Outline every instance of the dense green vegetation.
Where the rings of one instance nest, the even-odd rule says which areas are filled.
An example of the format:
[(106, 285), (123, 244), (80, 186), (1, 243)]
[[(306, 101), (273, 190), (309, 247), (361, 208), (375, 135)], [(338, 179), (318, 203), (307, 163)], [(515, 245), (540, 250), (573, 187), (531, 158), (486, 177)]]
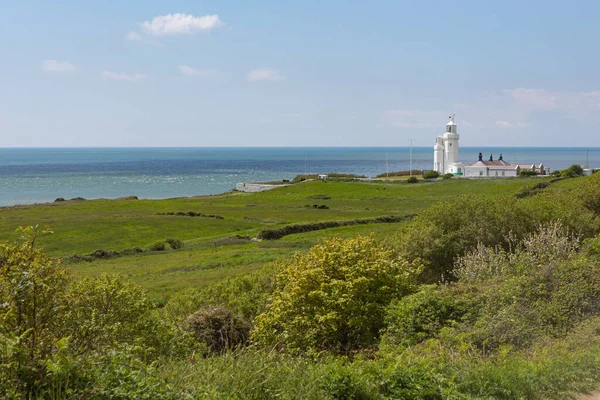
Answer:
[[(1, 209), (2, 237), (11, 239), (0, 247), (0, 390), (9, 398), (154, 398), (459, 399), (567, 398), (600, 385), (600, 175), (570, 179), (526, 178), (475, 181), (452, 179), (411, 184), (355, 181), (305, 182), (268, 192), (158, 201), (92, 201)], [(352, 225), (289, 234), (277, 240), (253, 241), (263, 229), (284, 229), (290, 225), (416, 214), (414, 218), (397, 223)], [(94, 254), (92, 246), (120, 251), (119, 255), (60, 265), (57, 260), (70, 254)], [(37, 221), (53, 227), (54, 234), (27, 228), (14, 237), (10, 223), (33, 224)], [(220, 219), (176, 215), (179, 210), (224, 217)], [(317, 199), (330, 209), (307, 209), (304, 205)], [(138, 222), (145, 234), (121, 235)], [(140, 247), (143, 252), (123, 254), (122, 249)], [(86, 225), (97, 221), (105, 231), (99, 232)], [(100, 241), (82, 237), (88, 230)]]

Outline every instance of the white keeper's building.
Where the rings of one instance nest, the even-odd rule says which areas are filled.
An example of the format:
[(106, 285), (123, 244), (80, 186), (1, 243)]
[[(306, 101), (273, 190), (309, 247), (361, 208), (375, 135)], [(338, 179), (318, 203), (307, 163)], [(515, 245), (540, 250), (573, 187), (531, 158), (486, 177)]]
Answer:
[(490, 155), (489, 160), (483, 160), (483, 155), (479, 152), (479, 160), (471, 165), (459, 161), (459, 137), (453, 113), (449, 118), (449, 122), (446, 125), (445, 133), (441, 136), (437, 136), (434, 148), (434, 162), (433, 169), (441, 174), (452, 174), (457, 176), (472, 177), (514, 177), (519, 175), (520, 171), (527, 170), (535, 170), (538, 175), (545, 175), (546, 171), (543, 164), (512, 164), (504, 161), (501, 153), (497, 160), (493, 160), (493, 155)]

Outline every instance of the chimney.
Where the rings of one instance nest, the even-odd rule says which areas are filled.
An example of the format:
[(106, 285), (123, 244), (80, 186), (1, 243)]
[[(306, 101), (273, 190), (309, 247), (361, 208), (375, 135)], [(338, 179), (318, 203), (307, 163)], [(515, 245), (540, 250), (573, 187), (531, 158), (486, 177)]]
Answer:
[(483, 161), (482, 160), (483, 157), (481, 151), (479, 154), (479, 161)]
[(503, 161), (503, 157), (502, 154), (500, 154), (499, 159), (501, 161)]
[(491, 153), (490, 156), (489, 161), (493, 161), (493, 156)]

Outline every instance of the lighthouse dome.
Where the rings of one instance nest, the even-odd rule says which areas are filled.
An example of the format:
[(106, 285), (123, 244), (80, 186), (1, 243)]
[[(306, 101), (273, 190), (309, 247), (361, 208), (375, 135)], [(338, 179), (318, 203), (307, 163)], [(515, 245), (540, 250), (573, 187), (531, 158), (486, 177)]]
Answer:
[(454, 114), (453, 114), (449, 116), (449, 121), (446, 125), (446, 127), (444, 137), (446, 139), (458, 139), (457, 129), (457, 125), (454, 120)]

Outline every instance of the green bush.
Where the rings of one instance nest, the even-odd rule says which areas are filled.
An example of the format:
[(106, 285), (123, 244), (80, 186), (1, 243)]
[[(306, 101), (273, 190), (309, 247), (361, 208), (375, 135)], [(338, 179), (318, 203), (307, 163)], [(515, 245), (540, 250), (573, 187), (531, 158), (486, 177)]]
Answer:
[(561, 171), (560, 175), (564, 177), (574, 177), (583, 175), (583, 169), (581, 165), (575, 164), (568, 168)]
[(465, 254), (480, 243), (486, 246), (497, 246), (508, 249), (509, 234), (518, 240), (535, 231), (538, 225), (553, 221), (560, 220), (570, 229), (585, 237), (593, 236), (598, 230), (598, 221), (594, 213), (586, 208), (579, 192), (569, 188), (555, 188), (559, 190), (545, 190), (536, 196), (518, 199), (513, 196), (498, 196), (494, 198), (473, 196), (456, 198), (436, 204), (418, 215), (402, 232), (396, 245), (410, 260), (421, 259), (425, 265), (422, 281), (428, 283), (453, 280), (452, 272), (456, 258)]
[(67, 271), (59, 267), (56, 262), (34, 247), (38, 230), (30, 227), (22, 230), (22, 238), (18, 243), (0, 244), (0, 345), (0, 392), (10, 393), (13, 398), (38, 398), (45, 388), (45, 378), (47, 371), (44, 361), (53, 357), (56, 352), (55, 344), (60, 338), (57, 333), (57, 326), (61, 321), (61, 305), (63, 304), (68, 283)]
[(172, 354), (181, 350), (179, 341), (174, 339), (181, 334), (158, 319), (154, 312), (152, 303), (148, 300), (144, 291), (138, 286), (132, 283), (124, 281), (118, 276), (101, 275), (96, 278), (88, 278), (72, 283), (68, 293), (69, 301), (64, 304), (60, 320), (60, 328), (59, 333), (61, 337), (69, 337), (70, 348), (77, 354), (90, 354), (117, 344), (124, 345), (143, 344), (145, 349), (149, 353)]
[(427, 171), (427, 172), (423, 174), (423, 178), (426, 179), (434, 179), (439, 177), (440, 175), (437, 171), (431, 170), (432, 171)]
[(150, 245), (149, 245), (147, 249), (150, 251), (162, 251), (166, 250), (167, 245), (166, 244), (164, 241), (157, 241)]
[(385, 345), (393, 345), (410, 346), (418, 343), (426, 339), (434, 338), (443, 327), (452, 326), (464, 319), (472, 310), (474, 302), (471, 298), (475, 291), (472, 287), (468, 292), (462, 288), (446, 287), (438, 287), (434, 285), (422, 286), (419, 292), (393, 301), (386, 310), (385, 324), (386, 326), (382, 341)]
[(184, 243), (181, 239), (175, 238), (166, 238), (165, 241), (171, 248), (171, 249), (176, 250), (184, 247), (185, 244)]
[(486, 287), (485, 307), (473, 330), (473, 341), (478, 345), (493, 348), (506, 344), (518, 347), (529, 346), (542, 336), (563, 336), (586, 316), (594, 315), (600, 311), (600, 303), (597, 299), (600, 294), (600, 262), (579, 253), (580, 245), (579, 239), (557, 222), (543, 227), (519, 243), (513, 242), (510, 250), (480, 246), (458, 260), (456, 271), (459, 281)]
[(411, 183), (416, 183), (418, 182), (418, 178), (414, 176), (407, 178), (407, 183), (413, 184)]
[(421, 175), (423, 174), (423, 170), (415, 170), (409, 171), (411, 170), (407, 170), (405, 171), (398, 171), (383, 173), (376, 176), (376, 178), (397, 177), (413, 175)]
[(98, 383), (105, 378), (110, 367), (103, 364), (103, 360), (125, 349), (130, 356), (150, 363), (160, 356), (177, 357), (190, 348), (185, 335), (172, 326), (168, 326), (158, 319), (140, 287), (104, 275), (94, 279), (72, 280), (65, 269), (60, 268), (54, 261), (35, 248), (36, 230), (28, 227), (23, 232), (23, 239), (19, 242), (0, 246), (0, 391), (14, 398), (34, 398), (67, 397), (68, 393), (84, 398), (90, 397)]
[(443, 179), (449, 179), (453, 178), (454, 175), (450, 173), (447, 173), (443, 175)]
[(489, 245), (506, 245), (505, 239), (510, 231), (520, 237), (527, 232), (533, 230), (535, 224), (529, 214), (516, 205), (516, 199), (506, 196), (500, 196), (493, 198), (476, 197), (462, 197), (439, 203), (422, 212), (403, 231), (397, 244), (402, 252), (411, 260), (423, 260), (425, 264), (422, 281), (428, 283), (453, 280), (452, 271), (455, 258), (476, 246), (479, 242)]
[(519, 172), (519, 176), (524, 177), (536, 176), (537, 174), (538, 173), (534, 170), (522, 170)]
[(533, 196), (540, 193), (552, 184), (552, 182), (548, 181), (543, 181), (545, 182), (540, 182), (532, 186), (523, 187), (518, 191), (514, 194), (518, 198), (523, 198)]
[(556, 177), (560, 176), (561, 175), (561, 171), (559, 170), (555, 170), (551, 172), (550, 175)]
[(244, 275), (227, 278), (217, 283), (196, 289), (190, 289), (174, 294), (161, 311), (163, 318), (175, 324), (180, 324), (190, 315), (200, 309), (212, 306), (224, 306), (248, 320), (252, 320), (259, 314), (265, 311), (268, 297), (273, 292), (276, 269), (275, 265), (269, 264), (259, 270)]
[(413, 278), (419, 269), (370, 238), (361, 236), (350, 240), (343, 240), (337, 237), (315, 246), (305, 255), (297, 255), (287, 262), (277, 277), (277, 284), (267, 311), (257, 317), (253, 340), (269, 347), (274, 346), (295, 353), (316, 353), (323, 351), (346, 353), (374, 344), (382, 327), (385, 307), (394, 297), (400, 297), (413, 291)]

